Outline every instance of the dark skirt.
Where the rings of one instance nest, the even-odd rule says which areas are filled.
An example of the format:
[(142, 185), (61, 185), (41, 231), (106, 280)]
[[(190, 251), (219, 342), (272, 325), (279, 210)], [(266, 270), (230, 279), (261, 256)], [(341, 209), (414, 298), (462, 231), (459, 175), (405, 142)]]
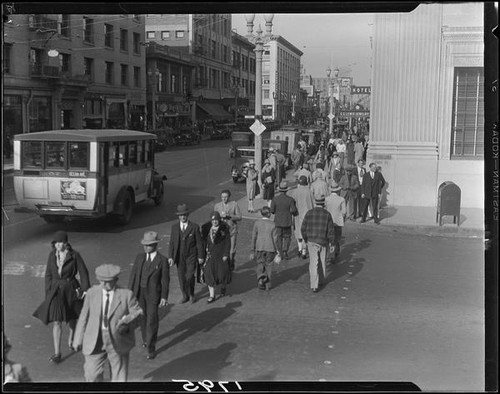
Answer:
[(225, 262), (220, 259), (209, 258), (203, 270), (204, 273), (205, 283), (209, 286), (213, 287), (217, 285), (222, 285), (229, 284), (231, 280), (231, 275), (229, 264), (229, 259)]
[(263, 185), (263, 191), (264, 189), (263, 198), (265, 200), (271, 200), (274, 198), (275, 192), (275, 184), (274, 182), (272, 183)]
[(52, 322), (67, 322), (78, 319), (83, 305), (83, 300), (79, 300), (76, 294), (76, 290), (72, 281), (63, 280), (59, 280), (48, 293), (45, 299), (32, 315), (39, 319), (46, 325)]

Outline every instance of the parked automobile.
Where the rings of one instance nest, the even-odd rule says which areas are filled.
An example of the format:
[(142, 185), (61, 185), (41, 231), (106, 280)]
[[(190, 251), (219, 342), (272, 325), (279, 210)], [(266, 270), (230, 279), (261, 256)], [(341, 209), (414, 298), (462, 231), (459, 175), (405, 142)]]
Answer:
[[(242, 182), (246, 181), (249, 160), (255, 158), (255, 146), (240, 146), (235, 149), (235, 156), (233, 159), (233, 164), (231, 170), (231, 176), (234, 183)], [(268, 148), (263, 146), (262, 153), (262, 162), (267, 156)]]
[(166, 128), (154, 130), (154, 134), (156, 134), (157, 138), (157, 140), (155, 146), (155, 152), (158, 152), (165, 151), (166, 148), (174, 143), (174, 131), (171, 127), (166, 127)]
[(200, 144), (201, 138), (201, 136), (197, 133), (189, 129), (183, 129), (185, 130), (181, 130), (178, 134), (176, 134), (174, 138), (176, 145), (185, 145)]

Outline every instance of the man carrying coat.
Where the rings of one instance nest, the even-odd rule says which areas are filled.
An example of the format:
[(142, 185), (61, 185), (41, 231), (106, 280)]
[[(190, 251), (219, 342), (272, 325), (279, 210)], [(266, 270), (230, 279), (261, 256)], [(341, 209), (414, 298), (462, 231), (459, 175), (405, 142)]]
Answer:
[(366, 173), (363, 177), (363, 181), (361, 187), (361, 196), (364, 200), (364, 206), (362, 214), (362, 218), (360, 223), (365, 223), (369, 204), (371, 203), (373, 212), (374, 221), (376, 224), (380, 224), (378, 213), (379, 196), (382, 192), (382, 190), (385, 184), (385, 180), (381, 173), (377, 171), (377, 167), (376, 163), (370, 163), (369, 167), (370, 171)]
[(159, 324), (158, 307), (163, 307), (168, 305), (169, 284), (170, 279), (169, 264), (166, 257), (160, 254), (157, 250), (159, 240), (157, 232), (149, 231), (145, 233), (141, 243), (144, 248), (144, 253), (138, 254), (133, 265), (128, 287), (132, 290), (144, 312), (143, 320), (141, 320), (142, 346), (148, 349), (147, 359), (151, 360), (156, 357), (156, 344)]
[(189, 210), (186, 204), (182, 204), (177, 207), (177, 214), (179, 221), (171, 226), (171, 234), (168, 252), (168, 260), (171, 267), (174, 263), (177, 267), (178, 275), (182, 298), (181, 303), (185, 303), (190, 300), (193, 304), (195, 301), (194, 293), (197, 264), (204, 264), (204, 250), (199, 226), (188, 220)]
[(128, 376), (129, 354), (131, 350), (135, 345), (135, 334), (134, 330), (137, 319), (143, 312), (136, 298), (130, 290), (116, 286), (120, 272), (120, 266), (106, 264), (98, 267), (95, 272), (100, 284), (94, 286), (87, 291), (82, 309), (76, 327), (73, 343), (73, 348), (76, 352), (82, 347), (82, 352), (85, 357), (84, 370), (86, 382), (99, 382), (103, 381), (104, 365), (107, 358), (110, 365), (112, 382), (126, 382)]

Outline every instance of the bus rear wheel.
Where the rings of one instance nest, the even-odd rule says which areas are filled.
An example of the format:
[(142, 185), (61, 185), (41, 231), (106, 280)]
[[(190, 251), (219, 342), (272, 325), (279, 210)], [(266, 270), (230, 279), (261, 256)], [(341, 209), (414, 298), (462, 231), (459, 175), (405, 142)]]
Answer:
[(123, 209), (122, 213), (118, 214), (117, 217), (117, 222), (122, 225), (126, 225), (126, 224), (130, 223), (132, 215), (133, 209), (133, 201), (130, 192), (128, 192), (124, 194), (123, 201)]
[(41, 217), (48, 223), (50, 224), (53, 223), (60, 223), (64, 221), (65, 217), (66, 216), (56, 215), (45, 215)]

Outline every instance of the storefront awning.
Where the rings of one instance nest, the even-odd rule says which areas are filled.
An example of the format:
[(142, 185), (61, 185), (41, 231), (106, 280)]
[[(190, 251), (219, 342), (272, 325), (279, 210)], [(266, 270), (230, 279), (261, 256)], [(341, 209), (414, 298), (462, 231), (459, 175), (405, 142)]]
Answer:
[(214, 118), (221, 119), (232, 118), (232, 115), (225, 111), (222, 105), (214, 103), (197, 103), (197, 104), (201, 109)]

